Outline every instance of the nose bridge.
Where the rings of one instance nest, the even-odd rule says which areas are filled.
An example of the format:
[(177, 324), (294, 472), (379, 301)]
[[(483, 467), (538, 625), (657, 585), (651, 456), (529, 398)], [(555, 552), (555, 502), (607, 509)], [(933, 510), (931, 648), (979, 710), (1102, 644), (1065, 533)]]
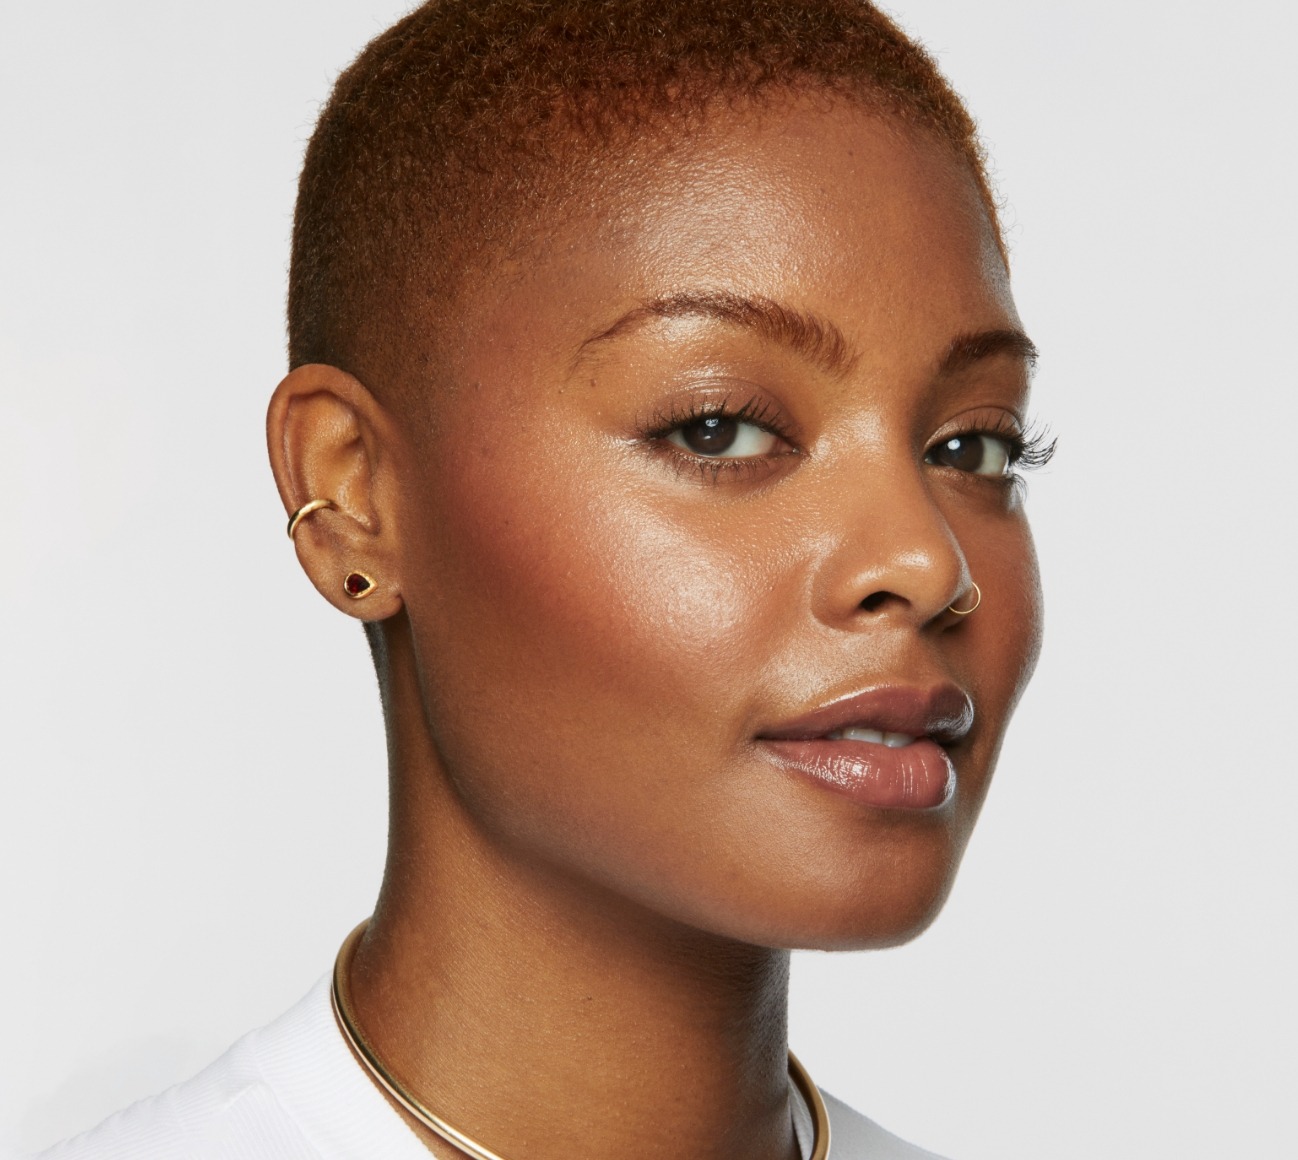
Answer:
[(878, 447), (873, 454), (840, 463), (825, 481), (828, 494), (826, 504), (837, 533), (828, 538), (834, 548), (822, 558), (816, 591), (820, 619), (833, 622), (870, 613), (901, 615), (922, 626), (940, 615), (969, 587), (971, 579), (965, 556), (951, 526), (926, 485), (921, 464), (913, 457), (895, 452), (883, 455)]

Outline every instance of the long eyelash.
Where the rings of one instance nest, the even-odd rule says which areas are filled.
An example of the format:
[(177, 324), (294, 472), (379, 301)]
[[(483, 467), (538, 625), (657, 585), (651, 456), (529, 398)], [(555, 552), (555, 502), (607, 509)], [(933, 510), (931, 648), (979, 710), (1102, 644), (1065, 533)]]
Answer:
[(1034, 424), (1019, 438), (1014, 466), (1022, 470), (1033, 470), (1046, 466), (1053, 459), (1057, 446), (1057, 437), (1054, 437), (1046, 426)]
[(1026, 430), (1020, 430), (1012, 419), (1006, 416), (975, 433), (992, 435), (1005, 441), (1010, 450), (1010, 465), (1018, 471), (1030, 471), (1043, 467), (1049, 463), (1055, 454), (1057, 440), (1045, 425), (1033, 421)]

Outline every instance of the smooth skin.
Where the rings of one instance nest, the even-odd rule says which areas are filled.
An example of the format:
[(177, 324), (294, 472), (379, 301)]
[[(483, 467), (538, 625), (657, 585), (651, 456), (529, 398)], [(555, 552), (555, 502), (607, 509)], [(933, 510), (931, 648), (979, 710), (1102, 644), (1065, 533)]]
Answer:
[[(971, 177), (942, 145), (850, 101), (788, 95), (762, 105), (719, 109), (686, 142), (632, 159), (583, 206), (553, 217), (543, 240), (465, 294), (431, 388), (362, 383), (334, 367), (300, 366), (279, 385), (268, 416), (272, 462), (287, 511), (318, 495), (337, 502), (298, 529), (296, 552), (317, 590), (348, 616), (384, 621), (381, 669), (390, 751), (393, 818), (384, 888), (351, 973), (358, 1020), (392, 1070), (438, 1114), (508, 1158), (791, 1160), (785, 1059), (788, 947), (855, 948), (894, 944), (919, 932), (941, 907), (979, 810), (1009, 716), (1035, 661), (1041, 627), (1037, 570), (1018, 485), (998, 474), (933, 455), (946, 439), (986, 430), (987, 463), (1024, 427), (1029, 374), (1007, 274)], [(762, 731), (865, 688), (949, 682), (966, 690), (976, 707), (974, 730), (951, 750), (958, 785), (944, 807), (919, 811), (873, 809), (777, 765), (761, 746)], [(727, 455), (698, 454), (700, 411), (750, 408)], [(341, 589), (352, 568), (376, 578), (375, 594), (355, 603)], [(975, 615), (954, 616), (976, 579), (984, 598)], [(459, 1153), (426, 1136), (436, 1156)]]

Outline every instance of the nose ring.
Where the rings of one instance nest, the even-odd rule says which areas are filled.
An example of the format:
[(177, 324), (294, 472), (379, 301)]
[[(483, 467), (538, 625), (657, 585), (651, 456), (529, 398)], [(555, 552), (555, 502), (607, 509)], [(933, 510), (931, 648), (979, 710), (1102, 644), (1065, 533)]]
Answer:
[(982, 597), (981, 591), (978, 585), (971, 581), (971, 585), (974, 595), (974, 600), (972, 605), (965, 609), (956, 608), (954, 604), (948, 606), (948, 611), (958, 616), (967, 616), (976, 610), (980, 605)]

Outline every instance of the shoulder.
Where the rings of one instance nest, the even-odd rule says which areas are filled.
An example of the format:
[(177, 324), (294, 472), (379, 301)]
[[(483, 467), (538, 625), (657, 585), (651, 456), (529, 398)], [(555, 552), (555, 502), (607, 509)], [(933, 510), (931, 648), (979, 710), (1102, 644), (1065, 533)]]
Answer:
[(830, 1119), (833, 1160), (943, 1160), (937, 1155), (902, 1140), (833, 1096), (821, 1091)]
[(294, 1007), (267, 1026), (245, 1036), (218, 1060), (190, 1080), (121, 1111), (90, 1131), (47, 1150), (31, 1160), (319, 1160), (427, 1160), (427, 1150), (354, 1061), (334, 1022), (327, 975)]
[(258, 1038), (278, 1028), (274, 1025), (241, 1038), (227, 1052), (194, 1077), (116, 1113), (97, 1126), (41, 1152), (31, 1160), (140, 1160), (151, 1157), (166, 1157), (170, 1160), (305, 1160), (319, 1160), (320, 1153), (311, 1146), (263, 1073), (258, 1050)]

